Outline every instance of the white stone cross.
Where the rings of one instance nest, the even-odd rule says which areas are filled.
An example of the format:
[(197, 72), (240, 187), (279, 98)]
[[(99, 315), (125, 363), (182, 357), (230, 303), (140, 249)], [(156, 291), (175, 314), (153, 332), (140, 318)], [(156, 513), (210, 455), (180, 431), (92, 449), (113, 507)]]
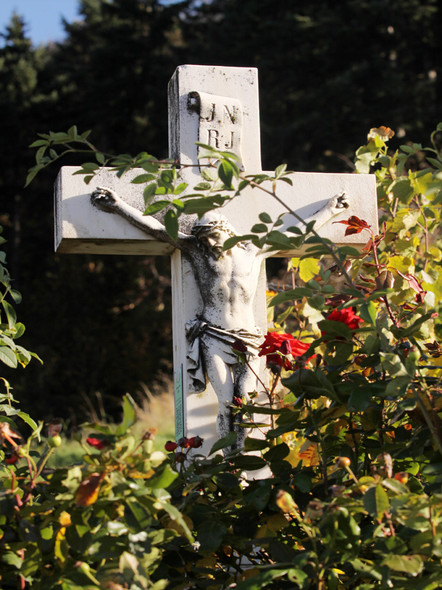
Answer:
[[(265, 279), (264, 255), (252, 246), (237, 245), (225, 253), (219, 248), (231, 231), (216, 215), (199, 223), (193, 218), (182, 221), (176, 249), (163, 239), (161, 219), (143, 216), (144, 206), (141, 186), (129, 181), (140, 172), (134, 171), (119, 178), (108, 169), (102, 169), (89, 185), (84, 184), (82, 176), (74, 175), (75, 167), (62, 167), (56, 184), (56, 249), (61, 253), (166, 254), (172, 255), (172, 282), (176, 437), (200, 435), (204, 440), (203, 452), (207, 452), (218, 437), (233, 429), (226, 404), (232, 403), (232, 397), (261, 387), (252, 375), (241, 370), (231, 352), (231, 343), (237, 338), (246, 344), (249, 351), (256, 351), (256, 344), (266, 332)], [(257, 71), (252, 68), (219, 67), (186, 65), (177, 68), (169, 85), (169, 156), (186, 166), (181, 173), (190, 190), (200, 181), (197, 141), (238, 154), (246, 174), (261, 173), (259, 114)], [(378, 226), (375, 181), (372, 175), (307, 173), (296, 172), (289, 175), (293, 184), (279, 183), (277, 192), (280, 198), (303, 219), (316, 219), (319, 233), (337, 244), (360, 246), (366, 243), (366, 235), (357, 234), (344, 238), (343, 226), (332, 222), (355, 214), (367, 222), (376, 234)], [(285, 209), (266, 193), (248, 188), (222, 208), (222, 214), (238, 235), (248, 233), (264, 210), (275, 220)], [(265, 360), (253, 356), (254, 369), (265, 383)], [(286, 214), (283, 227), (298, 225), (297, 220)], [(98, 191), (96, 187), (106, 187), (109, 191)], [(95, 195), (95, 207), (91, 201), (91, 192)], [(101, 207), (119, 215), (104, 213)]]

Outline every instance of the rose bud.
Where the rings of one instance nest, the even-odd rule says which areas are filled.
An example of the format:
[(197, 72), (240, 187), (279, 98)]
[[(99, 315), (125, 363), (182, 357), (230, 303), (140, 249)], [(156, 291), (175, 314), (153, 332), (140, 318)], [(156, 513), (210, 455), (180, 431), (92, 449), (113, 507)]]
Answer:
[(232, 347), (232, 349), (237, 352), (242, 353), (247, 353), (247, 347), (244, 342), (238, 339), (237, 339), (233, 342)]
[(19, 455), (14, 451), (13, 450), (12, 454), (6, 455), (4, 459), (4, 461), (6, 464), (11, 465), (15, 464), (19, 459)]
[(201, 447), (203, 443), (203, 439), (197, 435), (198, 436), (192, 437), (188, 440), (188, 441), (190, 448), (197, 448)]
[(235, 396), (233, 398), (233, 405), (237, 406), (238, 407), (242, 407), (243, 403), (243, 402), (242, 398)]
[(165, 449), (167, 452), (171, 452), (175, 451), (178, 446), (177, 442), (171, 441), (170, 440), (165, 443)]
[(182, 448), (189, 448), (189, 442), (187, 438), (188, 437), (183, 437), (178, 440), (178, 445)]

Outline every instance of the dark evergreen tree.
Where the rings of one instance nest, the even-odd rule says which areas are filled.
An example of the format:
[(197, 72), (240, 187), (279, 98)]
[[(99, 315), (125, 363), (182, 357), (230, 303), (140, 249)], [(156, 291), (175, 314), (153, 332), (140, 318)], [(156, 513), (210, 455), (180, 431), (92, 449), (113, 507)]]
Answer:
[(430, 132), (440, 117), (440, 75), (441, 71), (440, 8), (437, 0), (344, 0), (340, 2), (287, 0), (214, 0), (198, 7), (186, 21), (184, 38), (189, 48), (188, 60), (200, 63), (259, 67), (264, 163), (271, 168), (286, 160), (296, 170), (348, 170), (348, 162), (370, 128), (384, 124), (404, 134), (402, 138), (424, 136)]
[[(166, 262), (138, 257), (74, 257), (54, 255), (52, 243), (53, 227), (51, 189), (57, 170), (49, 170), (26, 190), (27, 215), (22, 218), (24, 239), (10, 251), (21, 252), (23, 271), (19, 287), (34, 296), (25, 298), (21, 314), (28, 328), (29, 342), (45, 361), (44, 368), (34, 367), (15, 380), (17, 392), (21, 398), (31, 402), (35, 411), (68, 415), (90, 410), (87, 404), (98, 390), (104, 394), (106, 410), (112, 411), (125, 391), (135, 391), (140, 383), (159, 379), (166, 368), (170, 370), (171, 332), (169, 311), (168, 266)], [(54, 99), (49, 109), (47, 100), (39, 115), (27, 105), (22, 106), (28, 117), (33, 117), (34, 127), (23, 129), (23, 153), (38, 131), (66, 128), (75, 122), (81, 129), (92, 128), (95, 143), (115, 151), (135, 151), (154, 145), (151, 150), (167, 156), (167, 81), (174, 67), (173, 59), (166, 65), (175, 38), (175, 9), (164, 9), (159, 3), (122, 0), (111, 2), (84, 0), (81, 6), (82, 21), (66, 26), (69, 36), (65, 43), (47, 48), (45, 68), (35, 80), (35, 89)], [(29, 162), (17, 151), (17, 162), (11, 168), (15, 184), (22, 185)], [(18, 134), (20, 115), (19, 111), (11, 127), (11, 135)], [(80, 160), (73, 158), (63, 164), (75, 164)], [(14, 100), (7, 103), (14, 110)]]

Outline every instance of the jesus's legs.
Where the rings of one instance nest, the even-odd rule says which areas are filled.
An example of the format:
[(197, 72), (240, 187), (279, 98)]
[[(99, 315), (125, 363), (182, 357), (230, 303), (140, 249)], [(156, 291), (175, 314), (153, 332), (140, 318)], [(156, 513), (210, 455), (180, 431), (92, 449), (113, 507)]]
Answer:
[(220, 355), (212, 351), (210, 347), (203, 345), (205, 366), (207, 376), (217, 396), (219, 405), (217, 419), (217, 429), (219, 437), (223, 437), (233, 430), (233, 423), (230, 405), (233, 401), (234, 391), (234, 383), (230, 365), (226, 363)]

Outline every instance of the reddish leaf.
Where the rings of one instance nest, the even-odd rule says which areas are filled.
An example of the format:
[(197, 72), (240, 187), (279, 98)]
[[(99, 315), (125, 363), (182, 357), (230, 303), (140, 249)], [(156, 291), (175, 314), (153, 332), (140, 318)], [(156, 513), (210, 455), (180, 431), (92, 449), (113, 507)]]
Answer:
[(348, 226), (345, 232), (345, 236), (359, 233), (363, 230), (372, 227), (364, 220), (362, 220), (356, 216), (352, 215), (346, 220), (338, 221), (332, 223), (340, 223)]
[(104, 477), (104, 473), (93, 473), (80, 483), (80, 484), (77, 490), (75, 498), (77, 506), (89, 506), (96, 502), (98, 495), (100, 487), (101, 482)]
[(398, 274), (408, 282), (409, 287), (417, 293), (415, 299), (418, 304), (422, 304), (424, 300), (425, 296), (427, 292), (423, 288), (416, 277), (410, 274), (406, 273), (402, 273), (396, 269), (395, 269)]
[(406, 273), (405, 274), (400, 272), (401, 271), (396, 270), (397, 273), (408, 282), (410, 288), (417, 292), (418, 293), (422, 292), (423, 290), (422, 286), (418, 282), (417, 278), (410, 274)]

